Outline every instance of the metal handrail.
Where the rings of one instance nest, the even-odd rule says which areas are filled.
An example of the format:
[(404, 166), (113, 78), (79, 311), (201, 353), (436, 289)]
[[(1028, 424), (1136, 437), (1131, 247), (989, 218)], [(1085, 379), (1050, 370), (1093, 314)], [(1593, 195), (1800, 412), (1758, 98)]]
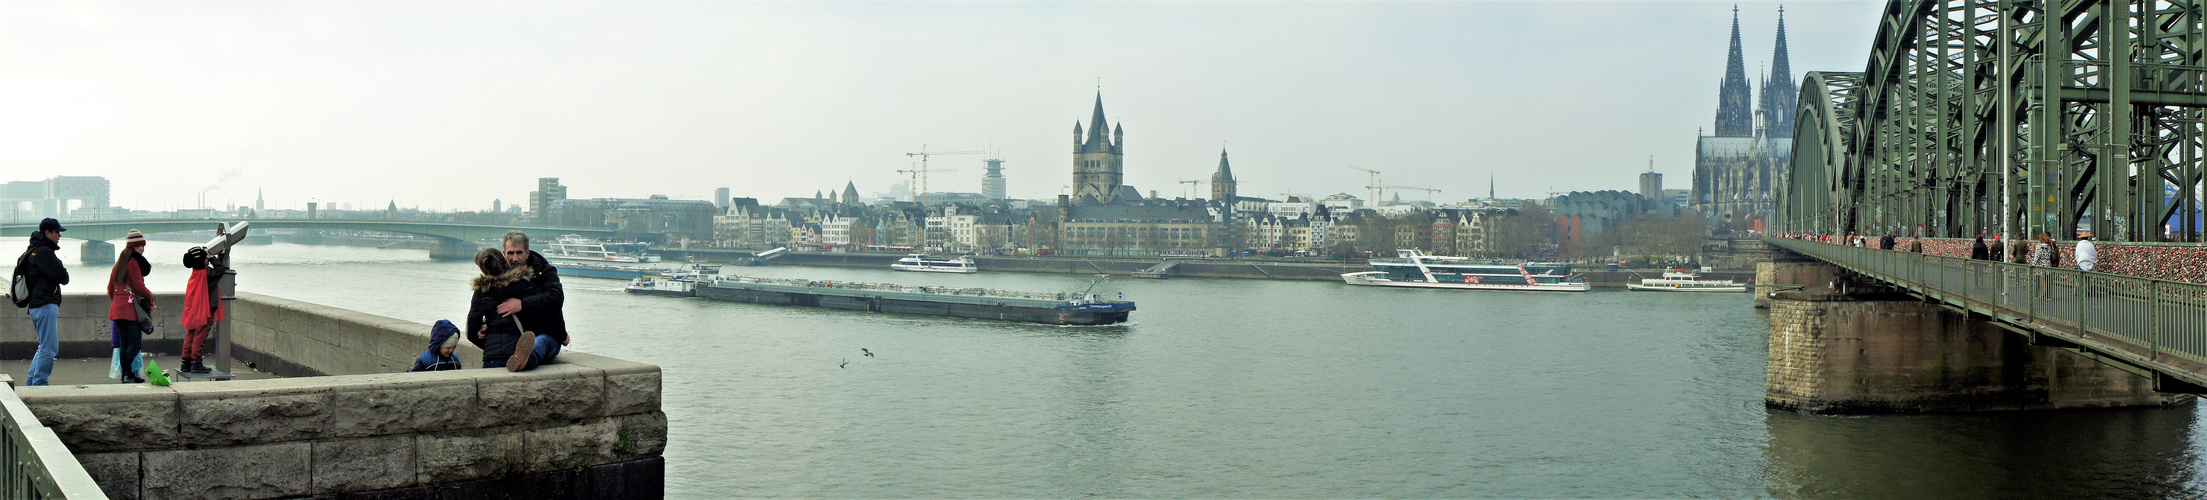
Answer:
[(1840, 266), (1931, 298), (2047, 335), (2094, 347), (2094, 351), (2196, 384), (2207, 380), (2207, 373), (2166, 363), (2166, 355), (2207, 364), (2207, 285), (2131, 276), (1833, 244), (1783, 238), (1765, 238), (1769, 244)]
[(0, 390), (0, 430), (4, 430), (4, 443), (0, 443), (0, 467), (5, 467), (5, 474), (0, 476), (0, 499), (83, 499), (108, 498), (52, 430), (42, 425), (14, 391), (12, 379), (0, 374), (0, 382), (9, 386)]

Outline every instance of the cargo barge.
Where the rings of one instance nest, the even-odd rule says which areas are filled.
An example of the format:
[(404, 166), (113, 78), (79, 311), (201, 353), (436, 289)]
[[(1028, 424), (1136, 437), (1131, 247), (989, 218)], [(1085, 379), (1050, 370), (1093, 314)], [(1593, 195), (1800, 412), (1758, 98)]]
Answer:
[(976, 288), (960, 288), (831, 281), (722, 276), (694, 288), (697, 296), (715, 300), (876, 312), (1029, 322), (1062, 325), (1106, 325), (1126, 322), (1135, 305), (1132, 301), (1107, 301), (1089, 293), (1035, 293)]

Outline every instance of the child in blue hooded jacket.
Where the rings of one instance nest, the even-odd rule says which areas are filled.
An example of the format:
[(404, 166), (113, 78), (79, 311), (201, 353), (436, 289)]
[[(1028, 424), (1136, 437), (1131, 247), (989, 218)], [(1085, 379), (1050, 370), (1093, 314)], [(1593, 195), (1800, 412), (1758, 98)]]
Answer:
[(458, 328), (448, 320), (439, 320), (433, 326), (428, 350), (421, 354), (408, 372), (455, 370), (464, 368), (455, 354), (456, 346), (450, 341), (458, 332)]

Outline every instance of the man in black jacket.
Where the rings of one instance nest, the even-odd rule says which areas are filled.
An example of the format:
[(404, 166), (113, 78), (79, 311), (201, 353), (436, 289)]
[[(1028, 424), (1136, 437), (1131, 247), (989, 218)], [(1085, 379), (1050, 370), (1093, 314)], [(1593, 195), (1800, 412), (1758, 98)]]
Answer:
[(514, 266), (529, 266), (536, 273), (530, 281), (536, 290), (535, 294), (517, 299), (510, 299), (500, 304), (495, 311), (501, 315), (517, 315), (527, 329), (516, 344), (512, 355), (504, 365), (509, 371), (525, 371), (552, 361), (569, 341), (562, 310), (564, 299), (564, 292), (555, 268), (540, 254), (529, 249), (529, 238), (524, 232), (511, 231), (502, 236), (504, 257)]
[(27, 306), (39, 343), (29, 367), (26, 386), (47, 386), (58, 349), (58, 311), (61, 300), (61, 286), (69, 283), (70, 279), (66, 269), (56, 253), (59, 248), (58, 241), (65, 230), (55, 218), (42, 219), (37, 231), (30, 236), (29, 245), (16, 271), (26, 277), (29, 292)]

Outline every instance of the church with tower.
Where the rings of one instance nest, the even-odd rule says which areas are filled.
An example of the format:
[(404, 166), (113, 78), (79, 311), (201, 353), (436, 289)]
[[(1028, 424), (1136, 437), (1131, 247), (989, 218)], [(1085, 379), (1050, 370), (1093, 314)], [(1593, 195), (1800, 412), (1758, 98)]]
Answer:
[(1759, 229), (1775, 205), (1773, 194), (1779, 174), (1789, 167), (1798, 86), (1790, 70), (1782, 6), (1780, 10), (1769, 73), (1760, 77), (1758, 92), (1751, 92), (1749, 78), (1745, 70), (1737, 9), (1735, 5), (1726, 70), (1720, 84), (1719, 101), (1713, 133), (1698, 136), (1689, 207), (1707, 217), (1711, 223), (1726, 223), (1730, 229)]

